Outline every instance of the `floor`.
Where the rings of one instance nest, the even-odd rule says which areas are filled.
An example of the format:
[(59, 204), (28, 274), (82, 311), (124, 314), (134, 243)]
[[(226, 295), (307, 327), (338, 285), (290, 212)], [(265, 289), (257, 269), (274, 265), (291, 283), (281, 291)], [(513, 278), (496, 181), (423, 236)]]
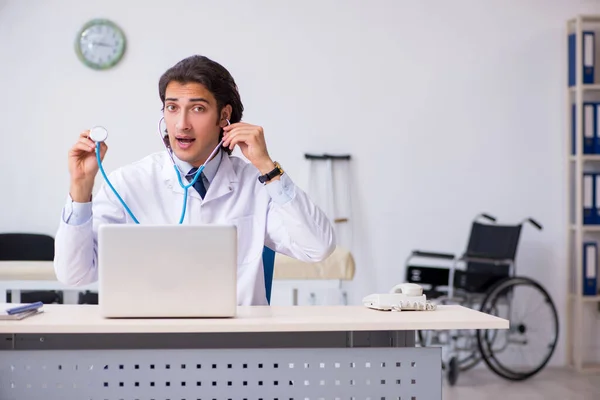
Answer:
[(548, 367), (534, 377), (522, 382), (509, 382), (485, 369), (480, 369), (468, 371), (459, 376), (455, 386), (451, 387), (444, 380), (443, 391), (443, 400), (477, 400), (481, 399), (492, 400), (522, 399), (529, 400), (600, 400), (600, 374), (578, 374), (569, 369)]

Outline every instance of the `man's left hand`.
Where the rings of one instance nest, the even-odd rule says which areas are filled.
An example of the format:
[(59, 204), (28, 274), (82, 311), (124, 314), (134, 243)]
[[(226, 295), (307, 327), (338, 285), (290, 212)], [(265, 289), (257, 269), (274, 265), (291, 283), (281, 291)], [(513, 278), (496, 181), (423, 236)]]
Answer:
[(223, 146), (232, 149), (238, 144), (244, 156), (259, 170), (262, 176), (275, 168), (275, 164), (270, 157), (267, 151), (263, 128), (261, 127), (242, 122), (238, 122), (227, 126), (223, 128), (224, 132), (224, 141)]

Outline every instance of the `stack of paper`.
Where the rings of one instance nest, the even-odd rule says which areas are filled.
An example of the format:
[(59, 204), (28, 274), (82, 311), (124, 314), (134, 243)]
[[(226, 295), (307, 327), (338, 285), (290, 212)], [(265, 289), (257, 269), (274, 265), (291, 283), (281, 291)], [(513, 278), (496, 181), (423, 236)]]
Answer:
[(38, 314), (42, 312), (43, 302), (37, 302), (35, 303), (20, 304), (10, 303), (0, 303), (0, 320), (20, 320), (30, 316)]

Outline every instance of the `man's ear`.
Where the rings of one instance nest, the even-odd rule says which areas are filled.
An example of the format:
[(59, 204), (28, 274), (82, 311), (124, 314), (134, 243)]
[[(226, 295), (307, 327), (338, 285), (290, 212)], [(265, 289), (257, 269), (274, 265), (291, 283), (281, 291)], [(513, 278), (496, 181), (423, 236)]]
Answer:
[(227, 121), (231, 120), (232, 109), (231, 105), (227, 104), (229, 105), (224, 106), (221, 112), (221, 116), (219, 124), (222, 128), (228, 125)]

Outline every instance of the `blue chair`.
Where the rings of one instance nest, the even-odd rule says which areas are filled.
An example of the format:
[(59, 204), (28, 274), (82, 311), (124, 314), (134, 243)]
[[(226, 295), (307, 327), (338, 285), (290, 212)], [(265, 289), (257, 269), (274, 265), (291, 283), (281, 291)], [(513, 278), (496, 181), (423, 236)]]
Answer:
[(270, 305), (272, 284), (274, 271), (275, 252), (269, 248), (265, 246), (263, 249), (263, 256), (262, 254), (264, 269), (264, 275), (266, 294), (267, 300)]

